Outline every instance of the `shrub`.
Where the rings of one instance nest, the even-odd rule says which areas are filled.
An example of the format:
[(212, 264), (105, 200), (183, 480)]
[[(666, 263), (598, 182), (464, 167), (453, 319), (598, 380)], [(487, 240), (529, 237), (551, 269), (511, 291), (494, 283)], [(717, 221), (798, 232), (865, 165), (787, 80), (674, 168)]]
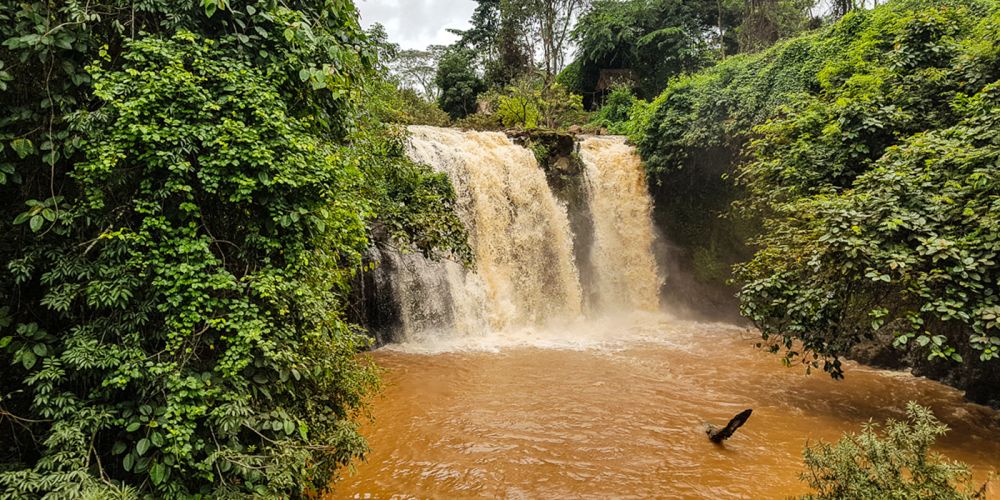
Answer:
[[(982, 43), (995, 43), (1000, 11), (985, 14), (974, 5), (949, 8), (937, 5), (911, 10), (879, 10), (869, 14), (871, 30), (854, 35), (865, 42), (820, 72), (823, 92), (799, 96), (787, 107), (789, 113), (756, 130), (761, 136), (749, 147), (754, 159), (741, 168), (741, 177), (751, 196), (747, 208), (765, 219), (765, 231), (758, 240), (761, 249), (753, 260), (741, 268), (743, 312), (767, 335), (803, 340), (807, 349), (835, 358), (857, 343), (878, 333), (894, 334), (897, 346), (908, 346), (928, 357), (977, 364), (1000, 359), (1000, 324), (995, 320), (1000, 307), (996, 284), (1000, 270), (996, 232), (1000, 219), (995, 207), (1000, 102), (997, 82), (1000, 57), (996, 50), (981, 51)], [(836, 359), (825, 366), (839, 376)], [(880, 51), (878, 57), (868, 57), (868, 51)]]
[(438, 101), (439, 107), (453, 119), (459, 119), (476, 112), (477, 97), (486, 90), (486, 85), (480, 77), (474, 71), (474, 56), (469, 50), (455, 48), (447, 52), (440, 60), (435, 78), (435, 84), (441, 91)]
[(473, 114), (459, 120), (455, 121), (453, 125), (458, 128), (469, 130), (492, 131), (502, 130), (504, 126), (499, 115), (495, 113), (482, 112)]
[(581, 95), (586, 91), (587, 84), (584, 80), (582, 60), (577, 59), (572, 62), (563, 69), (556, 77), (556, 82), (566, 88), (568, 92)]
[(495, 112), (504, 126), (531, 129), (543, 126), (550, 128), (566, 127), (572, 124), (582, 124), (586, 119), (586, 114), (583, 110), (582, 97), (570, 93), (560, 84), (556, 82), (547, 83), (540, 75), (528, 75), (518, 79), (512, 84), (499, 91), (492, 92), (485, 97), (495, 108)]
[(821, 443), (805, 448), (804, 459), (808, 471), (800, 477), (809, 484), (813, 492), (803, 497), (807, 499), (968, 499), (981, 497), (980, 492), (970, 483), (971, 473), (968, 465), (950, 461), (930, 450), (935, 440), (947, 432), (948, 428), (937, 419), (929, 409), (910, 402), (907, 408), (907, 419), (903, 421), (887, 421), (880, 436), (878, 424), (867, 424), (860, 434), (848, 434), (835, 444)]
[(617, 126), (629, 120), (629, 115), (632, 107), (637, 100), (629, 85), (619, 84), (613, 87), (611, 91), (606, 97), (601, 107), (594, 115), (593, 121), (600, 123), (604, 126), (609, 127)]
[(407, 125), (427, 125), (445, 127), (450, 124), (450, 117), (434, 102), (428, 101), (415, 91), (407, 88), (399, 89), (393, 88), (395, 94), (385, 101), (390, 107), (391, 113), (385, 121)]
[(636, 98), (628, 86), (619, 85), (614, 87), (607, 97), (604, 104), (593, 116), (590, 122), (590, 126), (606, 128), (611, 134), (625, 135), (636, 142), (641, 140), (652, 117), (655, 106), (649, 102)]
[[(673, 79), (657, 100), (639, 147), (652, 177), (670, 191), (658, 205), (695, 206), (704, 199), (697, 188), (692, 196), (673, 186), (697, 187), (691, 180), (714, 176), (718, 192), (740, 198), (735, 216), (762, 223), (753, 260), (738, 268), (742, 313), (757, 325), (766, 339), (777, 339), (791, 355), (794, 340), (802, 341), (807, 350), (824, 356), (823, 368), (841, 377), (840, 358), (860, 342), (889, 333), (898, 343), (937, 361), (961, 362), (991, 390), (995, 401), (995, 370), (989, 367), (1000, 356), (1000, 327), (997, 318), (997, 247), (993, 235), (996, 180), (989, 166), (995, 164), (996, 91), (1000, 14), (995, 3), (972, 0), (901, 0), (867, 11), (852, 12), (831, 26), (779, 44), (759, 54), (733, 57), (705, 71)], [(711, 217), (690, 235), (717, 234)]]

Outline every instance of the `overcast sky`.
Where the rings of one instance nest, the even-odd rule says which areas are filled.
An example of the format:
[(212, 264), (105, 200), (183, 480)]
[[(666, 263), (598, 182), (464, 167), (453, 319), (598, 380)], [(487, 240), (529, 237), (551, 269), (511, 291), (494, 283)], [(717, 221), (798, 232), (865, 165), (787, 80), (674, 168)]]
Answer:
[(385, 27), (391, 41), (400, 45), (405, 49), (422, 49), (432, 44), (447, 45), (457, 38), (445, 30), (450, 28), (466, 29), (476, 4), (473, 0), (354, 0), (360, 13), (363, 26), (368, 27), (375, 23), (380, 23)]

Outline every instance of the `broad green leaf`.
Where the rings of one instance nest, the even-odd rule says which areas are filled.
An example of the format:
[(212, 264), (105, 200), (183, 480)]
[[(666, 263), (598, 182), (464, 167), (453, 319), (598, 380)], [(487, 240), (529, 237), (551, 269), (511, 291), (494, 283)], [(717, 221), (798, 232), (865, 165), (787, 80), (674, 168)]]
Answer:
[(139, 440), (136, 446), (136, 451), (139, 456), (143, 456), (151, 444), (147, 438), (144, 438)]
[(156, 485), (162, 483), (165, 478), (167, 469), (164, 464), (160, 463), (155, 463), (150, 469), (149, 473), (151, 481)]
[(34, 153), (35, 149), (33, 143), (28, 139), (20, 138), (11, 141), (11, 145), (12, 149), (16, 152), (19, 158), (23, 159), (30, 155)]
[(32, 232), (37, 232), (41, 229), (44, 224), (44, 218), (40, 215), (33, 215), (29, 220), (29, 226)]
[(30, 369), (36, 364), (37, 358), (33, 352), (29, 351), (24, 351), (21, 356), (21, 363), (25, 369)]

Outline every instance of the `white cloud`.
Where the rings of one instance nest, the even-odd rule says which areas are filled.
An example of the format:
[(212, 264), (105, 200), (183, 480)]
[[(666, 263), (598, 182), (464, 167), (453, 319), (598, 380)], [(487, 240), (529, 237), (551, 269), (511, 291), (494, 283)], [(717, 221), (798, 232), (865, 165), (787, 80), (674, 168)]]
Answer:
[(446, 29), (468, 29), (469, 20), (477, 4), (474, 0), (356, 0), (355, 2), (361, 15), (362, 26), (368, 27), (375, 23), (381, 23), (385, 28), (391, 41), (399, 44), (406, 49), (421, 49), (432, 44), (450, 45), (457, 38)]

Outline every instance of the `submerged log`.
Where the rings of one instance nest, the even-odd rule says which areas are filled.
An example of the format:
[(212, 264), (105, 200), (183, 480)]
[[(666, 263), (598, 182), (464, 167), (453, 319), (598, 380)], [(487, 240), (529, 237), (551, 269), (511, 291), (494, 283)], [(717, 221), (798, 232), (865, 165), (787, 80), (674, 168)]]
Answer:
[(722, 428), (717, 427), (711, 424), (707, 424), (706, 429), (706, 433), (711, 441), (715, 443), (720, 443), (732, 436), (738, 428), (740, 428), (749, 418), (752, 413), (752, 409), (747, 409), (732, 418), (726, 426)]

